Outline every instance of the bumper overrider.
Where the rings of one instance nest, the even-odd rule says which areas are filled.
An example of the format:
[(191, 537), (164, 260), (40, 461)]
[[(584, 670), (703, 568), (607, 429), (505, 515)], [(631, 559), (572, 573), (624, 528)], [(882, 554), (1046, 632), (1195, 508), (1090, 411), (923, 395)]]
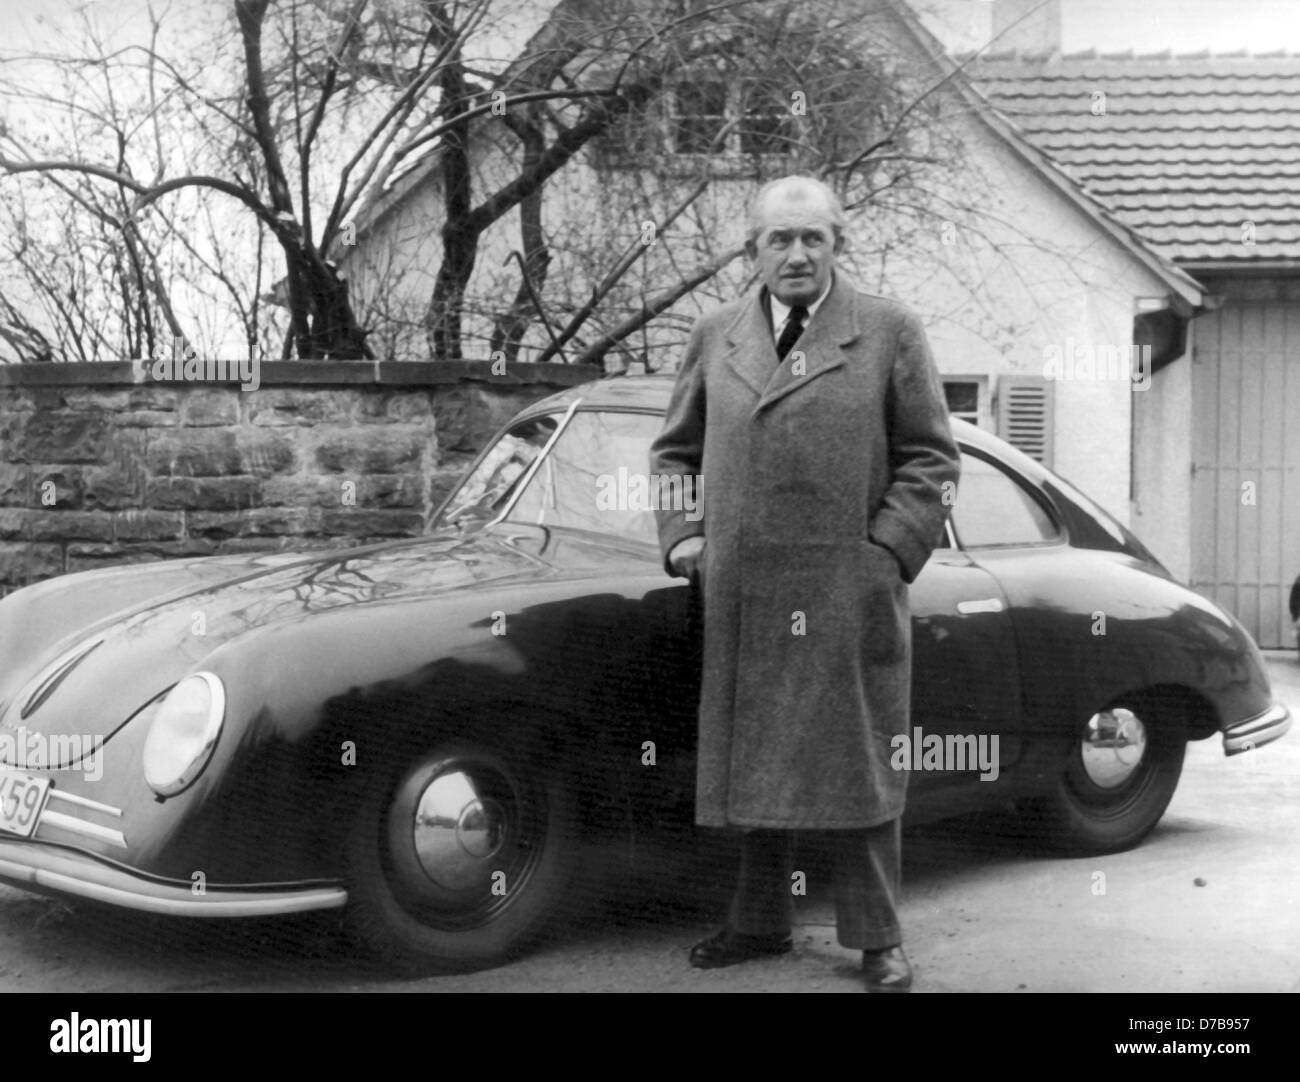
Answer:
[(1269, 709), (1258, 715), (1238, 722), (1223, 730), (1222, 735), (1225, 755), (1230, 756), (1249, 751), (1282, 737), (1291, 728), (1292, 716), (1287, 706), (1281, 703), (1274, 703)]
[(27, 890), (67, 897), (73, 896), (146, 912), (194, 917), (248, 917), (278, 915), (344, 906), (347, 896), (344, 887), (318, 883), (235, 888), (207, 885), (200, 889), (190, 884), (150, 877), (119, 864), (100, 859), (72, 850), (28, 841), (0, 840), (0, 881)]

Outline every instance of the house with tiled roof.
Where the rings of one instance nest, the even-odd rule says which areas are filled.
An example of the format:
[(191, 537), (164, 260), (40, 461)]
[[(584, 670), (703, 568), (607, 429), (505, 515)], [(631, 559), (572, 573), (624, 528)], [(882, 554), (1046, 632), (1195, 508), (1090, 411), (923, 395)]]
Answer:
[[(1286, 326), (1285, 290), (1296, 251), (1284, 180), (1298, 143), (1281, 125), (1295, 122), (1295, 61), (1289, 57), (1061, 57), (1057, 49), (964, 57), (951, 53), (902, 0), (852, 0), (905, 72), (935, 88), (928, 98), (962, 148), (962, 168), (937, 195), (970, 214), (892, 243), (874, 207), (850, 215), (852, 274), (863, 288), (903, 299), (924, 317), (953, 412), (995, 430), (1074, 481), (1143, 537), (1174, 572), (1230, 605), (1267, 646), (1282, 641), (1281, 579), (1294, 573), (1280, 547), (1293, 513), (1274, 500), (1288, 458), (1265, 469), (1262, 447), (1274, 447), (1290, 388), (1252, 382), (1252, 372), (1276, 381), (1285, 349), (1269, 345)], [(410, 282), (429, 284), (438, 268), (440, 192), (436, 148), (369, 206), (359, 223), (357, 246), (339, 256), (358, 296), (397, 306)], [(623, 249), (643, 222), (615, 195), (628, 167), (596, 144), (543, 193), (543, 233), (558, 240), (583, 232), (609, 237), (612, 252)], [(663, 145), (655, 185), (688, 188), (700, 174), (676, 167), (675, 157), (734, 122), (725, 93), (711, 112), (685, 110), (691, 70), (640, 118), (642, 136)], [(692, 212), (696, 230), (721, 248), (743, 236), (745, 204), (762, 178), (733, 148), (715, 151), (719, 166)], [(670, 371), (683, 328), (699, 313), (745, 286), (748, 269), (737, 263), (682, 300), (641, 337), (648, 366)], [(516, 290), (509, 253), (520, 246), (520, 222), (510, 218), (485, 233), (477, 274), (501, 295)], [(1240, 409), (1221, 405), (1254, 394), (1270, 429), (1258, 439), (1258, 461), (1246, 459)], [(690, 261), (690, 245), (667, 232), (648, 257)], [(1267, 564), (1242, 556), (1265, 532), (1277, 540)], [(544, 355), (547, 337), (534, 325), (520, 357)], [(575, 263), (553, 271), (581, 292), (585, 270)], [(1258, 340), (1277, 365), (1240, 363)], [(1015, 16), (1022, 0), (997, 0), (992, 9)], [(385, 272), (398, 264), (416, 273), (399, 281)], [(477, 137), (490, 141), (491, 116), (481, 119)]]
[(1266, 648), (1293, 642), (1285, 598), (1300, 569), (1300, 336), (1300, 54), (1061, 53), (1050, 49), (991, 52), (969, 58), (963, 70), (1001, 115), (1148, 246), (1194, 278), (1206, 291), (1205, 311), (1165, 331), (1187, 339), (1155, 374), (1151, 394), (1134, 396), (1131, 522), (1181, 577), (1234, 612)]

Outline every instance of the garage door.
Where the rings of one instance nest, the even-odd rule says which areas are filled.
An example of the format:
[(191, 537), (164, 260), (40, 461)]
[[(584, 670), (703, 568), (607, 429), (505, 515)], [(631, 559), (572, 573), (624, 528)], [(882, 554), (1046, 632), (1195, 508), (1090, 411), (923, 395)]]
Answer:
[(1295, 301), (1229, 299), (1220, 310), (1195, 319), (1193, 358), (1192, 508), (1191, 585), (1235, 614), (1264, 648), (1291, 647), (1295, 641), (1287, 610), (1287, 594), (1300, 569), (1300, 304)]

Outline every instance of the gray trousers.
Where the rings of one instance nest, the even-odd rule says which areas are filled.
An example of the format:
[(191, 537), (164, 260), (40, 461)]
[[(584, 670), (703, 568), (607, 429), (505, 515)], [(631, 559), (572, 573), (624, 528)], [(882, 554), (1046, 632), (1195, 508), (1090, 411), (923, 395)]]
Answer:
[[(830, 850), (838, 943), (847, 948), (871, 952), (901, 945), (902, 935), (896, 909), (901, 885), (901, 819), (895, 819), (870, 829), (822, 831)], [(745, 934), (763, 935), (789, 933), (793, 924), (794, 832), (781, 830), (748, 830), (742, 835), (739, 876), (728, 919), (733, 930)]]

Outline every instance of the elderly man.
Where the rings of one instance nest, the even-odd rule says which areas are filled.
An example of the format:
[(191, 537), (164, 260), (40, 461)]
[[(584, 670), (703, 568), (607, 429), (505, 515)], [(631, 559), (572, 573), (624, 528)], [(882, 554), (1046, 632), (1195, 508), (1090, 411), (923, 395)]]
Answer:
[(794, 883), (792, 831), (824, 831), (830, 845), (839, 942), (862, 953), (866, 985), (871, 991), (907, 991), (912, 979), (897, 915), (906, 773), (890, 769), (891, 737), (909, 730), (911, 648), (907, 590), (939, 541), (960, 467), (939, 378), (918, 318), (896, 303), (862, 293), (834, 267), (844, 244), (844, 213), (833, 191), (814, 178), (788, 177), (765, 185), (753, 204), (746, 248), (762, 280), (758, 291), (701, 318), (691, 334), (662, 432), (651, 448), (654, 473), (702, 479), (706, 511), (692, 520), (680, 509), (657, 512), (666, 570), (698, 582), (704, 601), (704, 654), (699, 721), (697, 823), (743, 829), (738, 883), (725, 927), (691, 949), (691, 965), (710, 969), (790, 950)]

